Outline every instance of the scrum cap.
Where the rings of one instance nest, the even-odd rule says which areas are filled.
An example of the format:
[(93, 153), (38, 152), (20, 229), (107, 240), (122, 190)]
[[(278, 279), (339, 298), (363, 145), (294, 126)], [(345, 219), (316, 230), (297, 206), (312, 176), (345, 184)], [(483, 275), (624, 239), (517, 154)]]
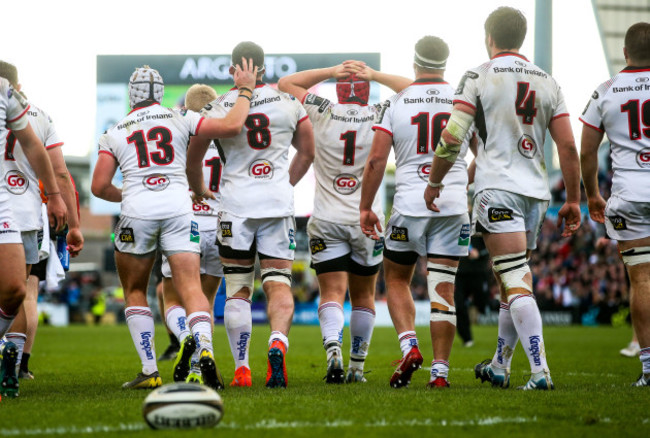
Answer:
[(355, 75), (353, 74), (345, 78), (337, 80), (336, 90), (339, 103), (344, 104), (355, 103), (365, 105), (368, 103), (370, 86), (369, 82), (360, 79)]
[(164, 94), (164, 85), (162, 77), (157, 70), (153, 69), (147, 65), (142, 66), (144, 67), (137, 68), (130, 78), (128, 86), (130, 108), (134, 108), (138, 103), (149, 100), (159, 102), (161, 102)]

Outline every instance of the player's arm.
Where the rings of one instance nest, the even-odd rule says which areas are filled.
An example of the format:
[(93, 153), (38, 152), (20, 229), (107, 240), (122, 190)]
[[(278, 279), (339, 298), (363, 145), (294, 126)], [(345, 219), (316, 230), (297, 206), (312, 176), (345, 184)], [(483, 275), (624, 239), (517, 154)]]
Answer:
[(330, 67), (301, 71), (282, 77), (278, 82), (278, 88), (282, 91), (291, 94), (302, 102), (307, 94), (309, 89), (319, 83), (327, 80), (331, 78), (336, 79), (342, 79), (348, 77), (350, 74), (361, 70), (365, 64), (359, 61), (346, 61), (341, 64)]
[(111, 202), (122, 202), (122, 190), (112, 184), (112, 180), (118, 167), (118, 163), (114, 156), (108, 153), (100, 152), (94, 170), (91, 186), (91, 191), (93, 195), (101, 199)]
[(580, 201), (580, 162), (570, 123), (569, 117), (560, 117), (551, 121), (549, 125), (549, 131), (557, 147), (559, 162), (565, 186), (566, 196), (566, 200), (564, 204), (560, 209), (558, 213), (558, 228), (564, 220), (565, 226), (562, 235), (566, 237), (575, 233), (579, 227), (581, 222)]
[(290, 165), (289, 169), (290, 185), (295, 186), (306, 173), (313, 161), (315, 154), (315, 149), (313, 132), (313, 128), (311, 122), (308, 118), (304, 118), (298, 125), (292, 140), (292, 144), (297, 152), (294, 156)]
[(476, 157), (478, 154), (478, 139), (475, 133), (470, 140), (469, 144), (469, 148), (473, 154), (474, 157), (468, 167), (468, 185), (474, 183), (475, 174), (476, 170)]
[(209, 147), (211, 140), (206, 138), (198, 137), (191, 137), (187, 155), (186, 172), (190, 188), (193, 193), (193, 200), (196, 204), (204, 199), (215, 199), (214, 194), (205, 186), (203, 175), (203, 159)]
[(83, 248), (84, 240), (80, 227), (79, 213), (77, 207), (77, 203), (76, 192), (64, 159), (61, 147), (58, 146), (47, 149), (47, 153), (51, 162), (56, 179), (57, 185), (67, 209), (68, 228), (67, 241), (69, 252), (72, 257), (76, 257)]
[(362, 231), (366, 236), (375, 240), (381, 239), (379, 233), (383, 232), (382, 225), (377, 215), (373, 212), (372, 207), (373, 202), (381, 184), (390, 152), (393, 142), (393, 138), (388, 132), (381, 130), (376, 130), (374, 135), (370, 153), (367, 159), (363, 174), (361, 188), (361, 198), (359, 207), (360, 213), (360, 224)]
[(603, 132), (585, 124), (583, 125), (581, 141), (580, 162), (583, 182), (588, 200), (588, 206), (591, 218), (595, 221), (600, 223), (604, 223), (604, 211), (606, 203), (599, 191), (598, 178), (598, 150), (604, 136)]
[(256, 83), (257, 71), (257, 67), (253, 67), (253, 61), (242, 58), (242, 63), (235, 66), (234, 71), (234, 81), (239, 93), (234, 105), (224, 118), (216, 119), (204, 119), (197, 131), (196, 135), (209, 139), (234, 137), (240, 133), (248, 115), (253, 92)]
[(462, 143), (473, 122), (476, 113), (474, 108), (463, 103), (455, 103), (446, 127), (443, 131), (441, 135), (440, 141), (436, 148), (427, 186), (424, 193), (424, 197), (427, 208), (432, 211), (439, 212), (439, 208), (434, 204), (435, 199), (439, 197), (443, 187), (442, 181), (444, 177), (453, 166), (460, 151)]
[(361, 79), (368, 81), (374, 81), (391, 88), (394, 92), (398, 93), (409, 86), (413, 83), (413, 79), (407, 78), (402, 76), (390, 74), (375, 70), (364, 64), (356, 74)]
[(48, 197), (48, 215), (50, 225), (58, 230), (62, 230), (66, 224), (67, 218), (67, 213), (66, 206), (57, 185), (56, 178), (48, 155), (42, 143), (36, 135), (31, 126), (27, 124), (26, 128), (12, 131), (19, 142), (31, 167), (42, 182)]

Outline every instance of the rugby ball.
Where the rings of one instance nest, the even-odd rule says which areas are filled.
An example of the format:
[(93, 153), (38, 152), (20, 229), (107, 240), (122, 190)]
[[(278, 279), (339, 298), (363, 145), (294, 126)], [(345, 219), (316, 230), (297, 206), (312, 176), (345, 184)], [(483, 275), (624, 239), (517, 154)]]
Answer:
[(187, 383), (173, 383), (161, 386), (149, 394), (145, 399), (143, 405), (143, 416), (148, 425), (154, 429), (178, 429), (207, 428), (216, 426), (222, 418), (223, 412), (223, 401), (217, 392), (206, 386)]

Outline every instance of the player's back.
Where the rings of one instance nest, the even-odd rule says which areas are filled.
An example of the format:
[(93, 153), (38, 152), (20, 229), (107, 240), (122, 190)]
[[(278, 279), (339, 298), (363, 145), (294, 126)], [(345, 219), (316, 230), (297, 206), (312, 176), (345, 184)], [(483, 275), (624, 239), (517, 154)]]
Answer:
[(218, 150), (212, 141), (203, 159), (203, 176), (204, 182), (208, 188), (214, 195), (216, 199), (204, 199), (202, 203), (193, 205), (194, 214), (199, 225), (200, 230), (209, 230), (216, 229), (217, 225), (217, 214), (219, 209), (221, 197), (220, 192), (222, 165)]
[(466, 73), (457, 89), (454, 103), (466, 103), (476, 110), (475, 121), (485, 147), (479, 149), (476, 165), (475, 190), (479, 192), (485, 189), (494, 188), (518, 193), (538, 199), (550, 199), (547, 174), (544, 159), (544, 144), (547, 127), (554, 118), (568, 116), (560, 88), (551, 76), (519, 54), (506, 52), (497, 55), (488, 62)]
[[(250, 111), (241, 133), (234, 137), (218, 140), (221, 160), (223, 166), (220, 190), (222, 197), (222, 209), (240, 217), (256, 218), (292, 216), (294, 211), (293, 190), (289, 180), (289, 149), (295, 132), (299, 123), (308, 117), (302, 105), (292, 96), (279, 91), (265, 84), (258, 84), (253, 93)], [(224, 117), (233, 106), (238, 96), (237, 90), (233, 89), (216, 100), (204, 110), (203, 114), (209, 117)]]
[(117, 160), (124, 178), (122, 208), (121, 215), (143, 219), (160, 219), (178, 216), (192, 211), (191, 202), (185, 170), (186, 166), (187, 148), (190, 136), (196, 134), (203, 119), (199, 114), (191, 111), (178, 111), (163, 107), (156, 103), (148, 106), (135, 109), (100, 137), (99, 145), (100, 153), (109, 153)]
[(466, 187), (467, 183), (467, 166), (464, 158), (467, 151), (467, 141), (464, 142), (458, 159), (443, 181), (445, 187), (436, 203), (440, 208), (441, 213), (433, 213), (427, 209), (422, 195), (427, 183), (435, 148), (446, 125), (452, 109), (453, 88), (444, 80), (420, 79), (399, 93), (391, 97), (384, 105), (374, 129), (384, 131), (392, 136), (396, 162), (395, 178), (396, 190), (393, 207), (402, 214), (419, 217), (440, 216), (460, 214), (467, 211)]
[[(359, 225), (359, 208), (363, 170), (371, 148), (373, 136), (372, 127), (381, 105), (338, 104), (313, 94), (307, 94), (303, 103), (313, 125), (315, 144), (314, 170), (316, 182), (313, 216), (319, 219), (349, 225)], [(377, 196), (373, 204), (373, 211), (381, 213), (381, 204)]]
[[(4, 149), (3, 160), (5, 175), (4, 182), (9, 193), (14, 195), (11, 200), (13, 211), (21, 217), (19, 224), (20, 231), (27, 231), (36, 230), (42, 228), (41, 209), (41, 202), (39, 180), (27, 159), (20, 144), (11, 130), (6, 138), (6, 145)], [(59, 138), (49, 115), (32, 103), (26, 114), (35, 133), (46, 149), (62, 146), (63, 142)]]
[(600, 85), (592, 96), (580, 119), (585, 123), (601, 131), (605, 131), (611, 144), (611, 156), (614, 173), (612, 184), (612, 193), (628, 201), (650, 202), (650, 187), (648, 183), (650, 176), (650, 118), (645, 117), (645, 113), (650, 113), (650, 69), (628, 67), (608, 81)]

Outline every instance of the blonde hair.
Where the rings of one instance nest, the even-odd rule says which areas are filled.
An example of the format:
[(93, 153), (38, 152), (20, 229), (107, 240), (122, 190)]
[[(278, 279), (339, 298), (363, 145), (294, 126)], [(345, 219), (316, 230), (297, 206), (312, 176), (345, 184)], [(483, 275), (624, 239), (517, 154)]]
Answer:
[(198, 112), (209, 103), (217, 98), (218, 96), (215, 90), (210, 86), (203, 84), (195, 84), (190, 87), (187, 92), (185, 98), (185, 107), (190, 110)]

